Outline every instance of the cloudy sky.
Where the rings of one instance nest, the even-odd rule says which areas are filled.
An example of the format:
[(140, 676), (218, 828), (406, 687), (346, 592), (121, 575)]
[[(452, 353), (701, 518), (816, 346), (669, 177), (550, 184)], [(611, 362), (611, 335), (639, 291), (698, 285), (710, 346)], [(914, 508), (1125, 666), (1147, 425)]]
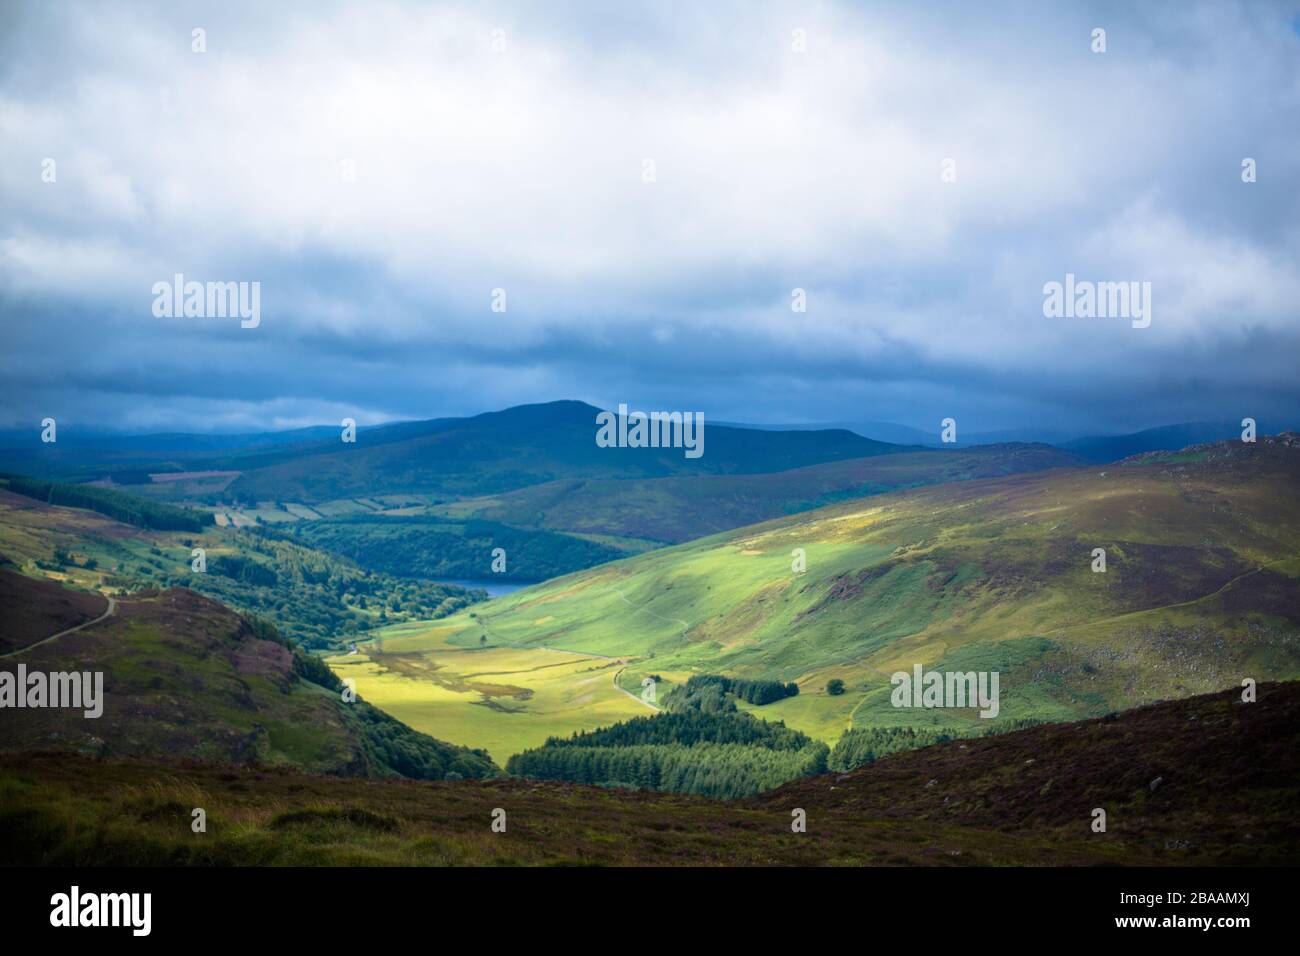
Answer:
[[(1261, 429), (1300, 422), (1300, 3), (983, 4), (687, 3), (76, 3), (0, 0), (0, 426), (37, 425), (42, 417), (118, 428), (223, 430), (463, 414), (555, 398), (703, 412), (715, 419), (774, 422), (880, 420), (931, 428), (950, 415), (969, 429), (1122, 430), (1178, 421), (1259, 418)], [(152, 285), (178, 273), (190, 280), (260, 282), (262, 323), (154, 316)], [(1152, 321), (1043, 317), (1043, 285), (1069, 273), (1082, 280), (1151, 282)], [(807, 312), (791, 311), (794, 288), (806, 290)], [(491, 311), (493, 289), (506, 289), (506, 312)], [(1255, 159), (1257, 182), (1242, 182), (1244, 158)], [(1094, 52), (1093, 29), (1105, 29), (1105, 53)]]

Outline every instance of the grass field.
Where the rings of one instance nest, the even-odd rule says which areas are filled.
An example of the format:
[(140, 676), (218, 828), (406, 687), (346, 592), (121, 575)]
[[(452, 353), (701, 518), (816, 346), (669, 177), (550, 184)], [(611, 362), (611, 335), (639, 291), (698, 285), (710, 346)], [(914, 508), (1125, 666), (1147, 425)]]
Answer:
[(451, 627), (401, 625), (386, 629), (361, 645), (358, 653), (326, 658), (338, 677), (355, 681), (359, 695), (413, 728), (487, 750), (500, 765), (511, 755), (542, 744), (552, 735), (568, 736), (575, 728), (616, 722), (652, 711), (616, 687), (613, 680), (626, 661), (545, 648), (457, 646), (446, 641), (461, 625)]

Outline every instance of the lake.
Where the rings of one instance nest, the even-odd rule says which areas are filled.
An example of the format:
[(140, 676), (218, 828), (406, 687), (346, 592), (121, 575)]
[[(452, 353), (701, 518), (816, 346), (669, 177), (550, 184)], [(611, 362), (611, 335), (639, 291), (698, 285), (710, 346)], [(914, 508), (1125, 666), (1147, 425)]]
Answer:
[(486, 590), (491, 598), (500, 597), (530, 586), (539, 582), (527, 581), (505, 581), (489, 579), (450, 579), (437, 581), (433, 583), (457, 586), (472, 589)]

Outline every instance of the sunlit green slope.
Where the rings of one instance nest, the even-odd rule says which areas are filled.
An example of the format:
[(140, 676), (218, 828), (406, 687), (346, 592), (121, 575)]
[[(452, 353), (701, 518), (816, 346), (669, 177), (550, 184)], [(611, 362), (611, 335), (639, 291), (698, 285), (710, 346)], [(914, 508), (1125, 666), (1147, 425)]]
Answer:
[[(897, 709), (890, 705), (890, 674), (922, 663), (926, 668), (999, 671), (1002, 720), (1066, 718), (1237, 685), (1243, 679), (1300, 677), (1300, 440), (1291, 435), (1148, 455), (1122, 464), (948, 484), (853, 501), (733, 531), (568, 576), (510, 595), (439, 622), (438, 645), (553, 648), (628, 659), (618, 683), (636, 691), (644, 675), (657, 674), (672, 682), (701, 671), (799, 682), (801, 695), (757, 709), (763, 714), (831, 741), (850, 725), (987, 725), (973, 711)], [(418, 655), (427, 636), (393, 636), (385, 651)], [(846, 693), (831, 697), (825, 686), (832, 677), (845, 681)], [(1095, 548), (1106, 549), (1106, 572), (1093, 572)], [(802, 549), (807, 570), (791, 569)]]

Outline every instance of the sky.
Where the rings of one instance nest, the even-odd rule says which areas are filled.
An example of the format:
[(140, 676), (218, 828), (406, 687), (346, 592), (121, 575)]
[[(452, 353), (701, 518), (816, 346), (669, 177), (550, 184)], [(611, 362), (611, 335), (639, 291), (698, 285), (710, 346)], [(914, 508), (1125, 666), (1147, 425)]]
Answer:
[[(983, 4), (899, 3), (84, 3), (0, 1), (0, 427), (93, 426), (109, 429), (227, 431), (461, 415), (561, 397), (749, 422), (891, 421), (932, 430), (947, 416), (969, 430), (1125, 431), (1173, 422), (1257, 419), (1263, 432), (1300, 422), (1300, 3)], [(1150, 283), (1150, 322), (1044, 315), (1044, 284), (1077, 281)], [(259, 282), (260, 322), (155, 314), (155, 282)]]

